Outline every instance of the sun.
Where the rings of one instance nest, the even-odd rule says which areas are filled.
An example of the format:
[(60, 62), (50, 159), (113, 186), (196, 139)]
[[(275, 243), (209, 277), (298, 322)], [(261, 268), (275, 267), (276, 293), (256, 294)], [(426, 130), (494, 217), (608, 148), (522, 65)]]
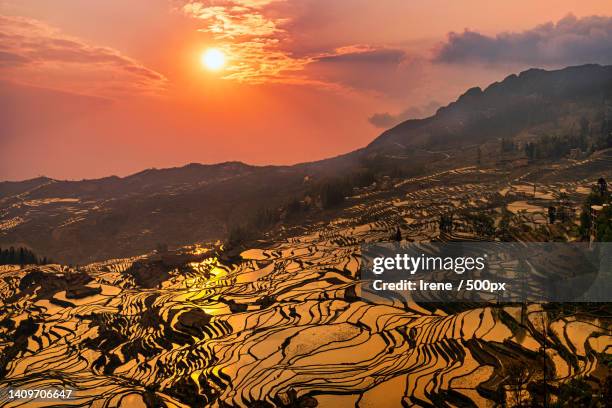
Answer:
[(225, 54), (217, 48), (209, 48), (202, 54), (201, 58), (201, 62), (204, 67), (210, 70), (215, 71), (219, 70), (224, 67), (226, 61)]

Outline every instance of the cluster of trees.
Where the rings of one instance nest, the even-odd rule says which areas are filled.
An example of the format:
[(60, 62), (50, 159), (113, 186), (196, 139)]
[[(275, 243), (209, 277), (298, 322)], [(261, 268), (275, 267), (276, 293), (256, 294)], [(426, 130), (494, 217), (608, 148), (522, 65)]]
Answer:
[(313, 193), (314, 195), (319, 197), (321, 206), (324, 209), (331, 209), (340, 206), (344, 201), (346, 197), (350, 195), (354, 187), (362, 187), (371, 184), (366, 182), (361, 183), (350, 176), (350, 177), (329, 179), (320, 184)]
[(369, 186), (385, 176), (398, 177), (413, 175), (419, 172), (420, 168), (410, 165), (406, 167), (399, 167), (389, 163), (383, 159), (375, 157), (362, 159), (359, 168), (343, 176), (331, 177), (312, 183), (302, 197), (293, 197), (280, 207), (268, 208), (260, 208), (244, 222), (231, 227), (226, 242), (228, 248), (235, 247), (249, 241), (256, 239), (276, 224), (284, 220), (302, 216), (313, 208), (320, 208), (324, 210), (337, 208), (345, 202), (346, 197), (351, 195), (354, 188)]
[(380, 180), (386, 176), (393, 178), (401, 178), (413, 176), (423, 171), (421, 166), (408, 163), (395, 163), (386, 158), (376, 157), (372, 157), (364, 158), (361, 162), (360, 168), (343, 177), (330, 178), (314, 186), (309, 195), (313, 197), (319, 197), (321, 206), (324, 210), (336, 207), (340, 205), (344, 202), (346, 196), (350, 195), (354, 188), (366, 187)]
[(501, 150), (503, 153), (516, 151), (518, 150), (518, 146), (512, 139), (508, 138), (502, 138), (501, 143)]
[(451, 214), (444, 214), (440, 215), (439, 223), (439, 227), (440, 231), (449, 232), (451, 232), (453, 227), (453, 220), (454, 216), (451, 212)]
[(227, 248), (234, 248), (244, 243), (255, 239), (279, 221), (280, 221), (280, 213), (278, 209), (266, 208), (262, 207), (253, 214), (243, 223), (234, 225), (230, 228), (226, 244)]
[(293, 218), (309, 210), (311, 201), (310, 197), (306, 196), (303, 201), (296, 197), (292, 198), (285, 206), (285, 213), (287, 218)]
[(228, 248), (235, 247), (249, 241), (256, 239), (271, 228), (284, 219), (290, 219), (302, 215), (314, 207), (319, 207), (325, 210), (339, 207), (343, 204), (347, 196), (351, 195), (355, 187), (363, 187), (371, 185), (384, 173), (390, 169), (378, 166), (376, 161), (364, 161), (365, 165), (343, 177), (328, 178), (312, 184), (302, 197), (295, 196), (279, 207), (263, 207), (258, 210), (244, 222), (230, 228), (226, 244)]
[[(507, 209), (503, 208), (502, 211), (502, 216), (498, 226), (496, 227), (494, 217), (485, 213), (465, 213), (458, 217), (463, 219), (471, 228), (476, 235), (483, 237), (487, 236), (490, 237), (497, 236), (503, 241), (514, 241), (511, 229), (511, 214)], [(438, 223), (441, 231), (450, 232), (453, 230), (454, 224), (454, 214), (444, 214), (440, 215)]]
[(587, 150), (587, 141), (586, 137), (578, 136), (553, 136), (545, 135), (535, 142), (530, 142), (525, 145), (525, 153), (530, 160), (539, 159), (557, 159), (568, 155), (572, 149), (578, 148), (582, 150)]
[(612, 207), (608, 206), (603, 208), (596, 217), (593, 218), (590, 214), (587, 209), (583, 209), (580, 220), (581, 220), (580, 230), (584, 238), (588, 237), (591, 225), (593, 228), (595, 240), (601, 242), (612, 242)]
[(554, 407), (603, 407), (608, 405), (612, 399), (612, 376), (607, 376), (605, 380), (598, 389), (594, 389), (590, 383), (581, 378), (575, 378), (566, 383), (560, 385), (558, 389), (558, 397), (557, 402), (551, 405)]
[[(607, 376), (605, 380), (597, 388), (593, 387), (593, 383), (587, 381), (582, 378), (574, 378), (565, 383), (555, 386), (548, 384), (543, 380), (533, 381), (527, 369), (509, 369), (509, 379), (507, 384), (511, 392), (511, 404), (515, 407), (544, 407), (559, 408), (590, 407), (607, 407), (612, 398), (612, 376)], [(555, 402), (551, 402), (553, 394), (556, 397)]]
[[(612, 208), (610, 194), (607, 189), (607, 184), (603, 178), (600, 178), (597, 185), (584, 202), (580, 216), (580, 221), (579, 232), (583, 239), (589, 239), (592, 230), (594, 233), (596, 241), (605, 242), (612, 242)], [(594, 215), (591, 206), (596, 205), (602, 206), (602, 210)]]
[(608, 148), (612, 147), (612, 119), (605, 117), (602, 121), (600, 134), (598, 138), (597, 137), (594, 144), (596, 149), (601, 149)]
[[(351, 177), (339, 178), (328, 179), (312, 186), (302, 199), (294, 197), (284, 204), (279, 207), (262, 207), (249, 216), (245, 222), (235, 225), (230, 228), (226, 244), (228, 248), (236, 247), (246, 242), (256, 239), (268, 230), (284, 219), (290, 219), (304, 214), (311, 209), (316, 199), (318, 198), (321, 208), (326, 209), (334, 208), (340, 206), (348, 195), (352, 192), (353, 187), (356, 183), (355, 178)], [(362, 183), (366, 183), (364, 176)]]
[(475, 233), (479, 236), (491, 236), (495, 235), (496, 230), (495, 225), (495, 221), (493, 217), (487, 214), (483, 213), (469, 213), (465, 215), (466, 221), (471, 225)]
[(501, 241), (506, 242), (514, 241), (512, 229), (512, 213), (508, 210), (505, 204), (502, 208), (502, 212), (500, 220), (496, 231), (496, 235), (500, 238)]
[[(545, 159), (558, 159), (567, 156), (572, 149), (580, 149), (581, 151), (594, 150), (599, 150), (612, 147), (612, 120), (601, 119), (601, 123), (600, 132), (586, 117), (582, 117), (578, 124), (578, 130), (571, 129), (568, 134), (560, 135), (544, 135), (537, 140), (532, 142), (526, 143), (523, 148), (528, 160)], [(520, 150), (519, 146), (509, 138), (505, 138), (501, 140), (501, 148), (502, 152), (512, 152)]]
[(46, 257), (40, 258), (32, 251), (26, 248), (21, 247), (17, 248), (11, 247), (7, 249), (0, 248), (0, 265), (22, 265), (33, 264), (42, 265), (52, 263)]
[(557, 220), (562, 223), (564, 223), (570, 220), (573, 214), (573, 210), (568, 208), (562, 204), (558, 206), (549, 206), (547, 211), (548, 215), (548, 220), (549, 224), (554, 224)]
[(339, 206), (344, 202), (345, 198), (351, 194), (354, 188), (358, 188), (370, 186), (382, 177), (386, 175), (392, 177), (400, 177), (405, 175), (405, 171), (401, 168), (393, 166), (385, 166), (384, 159), (367, 158), (362, 161), (362, 166), (358, 169), (353, 171), (347, 175), (342, 177), (334, 177), (325, 179), (313, 185), (307, 195), (311, 197), (317, 197), (322, 209), (331, 209)]

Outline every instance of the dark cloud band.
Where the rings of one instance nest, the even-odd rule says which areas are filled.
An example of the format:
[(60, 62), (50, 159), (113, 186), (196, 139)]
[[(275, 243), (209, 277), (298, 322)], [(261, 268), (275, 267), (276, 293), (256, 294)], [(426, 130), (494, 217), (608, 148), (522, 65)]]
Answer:
[(579, 18), (569, 15), (556, 23), (550, 22), (522, 32), (508, 32), (499, 34), (495, 36), (489, 36), (473, 31), (467, 30), (462, 33), (450, 33), (446, 42), (441, 45), (436, 51), (434, 61), (442, 63), (477, 63), (500, 64), (512, 63), (542, 65), (558, 64), (601, 63), (612, 63), (612, 17), (594, 16)]

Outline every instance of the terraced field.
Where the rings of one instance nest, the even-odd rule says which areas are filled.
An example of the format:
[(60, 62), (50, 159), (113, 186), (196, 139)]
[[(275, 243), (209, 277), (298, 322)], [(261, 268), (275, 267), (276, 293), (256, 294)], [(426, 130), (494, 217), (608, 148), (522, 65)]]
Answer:
[[(602, 304), (597, 312), (554, 312), (542, 304), (421, 304), (395, 301), (365, 302), (360, 296), (360, 243), (387, 241), (399, 226), (404, 241), (490, 240), (471, 223), (468, 212), (488, 213), (497, 221), (508, 209), (512, 225), (530, 227), (514, 231), (516, 239), (537, 241), (549, 234), (570, 234), (568, 225), (546, 225), (545, 210), (562, 192), (568, 195), (566, 206), (576, 212), (595, 178), (612, 176), (610, 156), (544, 169), (511, 170), (462, 168), (413, 179), (389, 180), (367, 188), (355, 190), (342, 214), (329, 220), (272, 233), (264, 241), (234, 257), (219, 248), (187, 247), (182, 252), (194, 259), (172, 268), (155, 254), (88, 265), (77, 270), (57, 265), (41, 267), (3, 267), (0, 274), (0, 387), (36, 389), (66, 387), (75, 390), (74, 399), (53, 404), (104, 407), (116, 406), (307, 407), (494, 406), (515, 400), (511, 377), (518, 365), (529, 374), (528, 383), (552, 388), (580, 376), (599, 387), (610, 373), (606, 365), (612, 353), (612, 337), (609, 304)], [(440, 216), (454, 213), (453, 229), (440, 232)], [(24, 402), (1, 396), (0, 406), (24, 406)], [(575, 175), (583, 170), (585, 177), (577, 181)]]

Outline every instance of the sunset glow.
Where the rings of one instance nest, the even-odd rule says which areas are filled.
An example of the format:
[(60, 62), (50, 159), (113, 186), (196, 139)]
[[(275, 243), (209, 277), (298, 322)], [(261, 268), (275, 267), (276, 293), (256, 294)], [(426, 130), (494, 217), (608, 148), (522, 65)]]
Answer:
[(223, 408), (512, 407), (607, 407), (612, 399), (612, 87), (612, 0), (380, 0), (0, 0), (0, 407), (34, 406)]
[[(42, 175), (60, 178), (104, 177), (110, 174), (122, 176), (150, 167), (168, 167), (188, 162), (243, 161), (256, 164), (290, 164), (322, 159), (363, 147), (385, 130), (407, 119), (428, 117), (473, 86), (484, 87), (509, 75), (531, 68), (553, 69), (586, 63), (612, 64), (612, 2), (608, 0), (554, 0), (502, 2), (494, 7), (484, 0), (461, 2), (442, 0), (431, 7), (425, 3), (394, 0), (383, 2), (306, 2), (299, 0), (133, 0), (127, 5), (116, 1), (100, 2), (16, 0), (2, 0), (0, 4), (0, 103), (8, 108), (0, 111), (0, 178), (18, 180)], [(118, 19), (112, 26), (98, 25), (99, 19)], [(142, 144), (150, 145), (151, 154), (141, 155)], [(25, 162), (21, 156), (26, 149), (32, 157)]]
[(224, 53), (218, 49), (214, 48), (210, 48), (203, 53), (201, 59), (203, 66), (209, 70), (216, 71), (220, 70), (225, 66), (225, 62), (226, 58)]

